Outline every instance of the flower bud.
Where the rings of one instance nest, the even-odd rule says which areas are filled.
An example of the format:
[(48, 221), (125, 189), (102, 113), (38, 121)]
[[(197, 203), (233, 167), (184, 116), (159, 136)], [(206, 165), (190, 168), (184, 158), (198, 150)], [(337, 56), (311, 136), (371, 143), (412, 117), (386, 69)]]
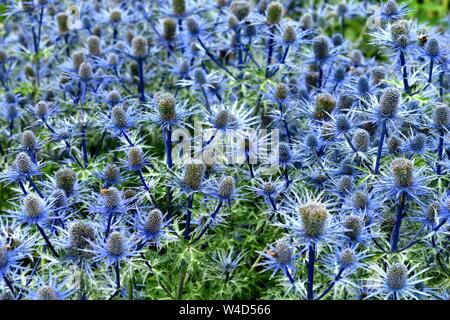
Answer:
[(309, 238), (317, 238), (323, 235), (325, 230), (326, 224), (329, 218), (329, 213), (325, 206), (319, 203), (315, 202), (308, 202), (300, 207), (299, 212), (305, 235)]
[(231, 198), (234, 192), (235, 184), (235, 179), (231, 176), (227, 176), (222, 179), (222, 180), (219, 186), (218, 191), (218, 195), (221, 199), (228, 200)]
[(144, 37), (138, 36), (137, 36), (133, 38), (132, 43), (132, 47), (133, 55), (137, 58), (144, 58), (147, 56), (148, 52), (148, 45), (147, 41)]
[(247, 1), (237, 0), (238, 1), (233, 1), (230, 7), (230, 9), (234, 16), (240, 21), (244, 20), (249, 14), (250, 12), (250, 7)]
[(272, 25), (278, 24), (281, 20), (283, 16), (284, 10), (284, 9), (281, 3), (277, 2), (270, 2), (268, 6), (266, 12), (266, 20), (267, 24)]
[(410, 187), (413, 185), (414, 177), (414, 163), (410, 160), (403, 158), (397, 158), (392, 161), (391, 165), (391, 169), (394, 180), (396, 185), (403, 188)]
[(90, 80), (93, 76), (93, 72), (92, 67), (88, 62), (82, 62), (79, 68), (79, 76), (81, 80), (86, 81)]
[(100, 56), (101, 54), (101, 46), (100, 39), (98, 36), (94, 35), (90, 36), (89, 36), (87, 40), (87, 44), (89, 55), (96, 56)]
[(126, 249), (125, 239), (124, 239), (123, 235), (119, 232), (112, 232), (108, 238), (106, 247), (108, 252), (111, 256), (116, 257), (116, 258), (121, 256), (125, 253)]
[(370, 135), (366, 130), (362, 129), (357, 129), (352, 139), (352, 142), (356, 150), (360, 152), (365, 152), (369, 149), (370, 139)]
[(56, 15), (56, 20), (59, 34), (63, 36), (70, 32), (69, 21), (69, 16), (65, 13), (60, 13)]
[(149, 212), (149, 213), (145, 221), (144, 228), (145, 232), (149, 233), (150, 234), (156, 234), (161, 230), (163, 222), (163, 215), (159, 209), (154, 209)]
[(186, 165), (183, 179), (183, 184), (190, 188), (191, 189), (195, 190), (199, 189), (202, 183), (204, 174), (205, 168), (204, 164), (195, 163), (191, 163)]
[(186, 1), (184, 0), (172, 0), (172, 10), (174, 14), (175, 15), (179, 16), (183, 16), (186, 12)]
[(137, 146), (136, 146), (129, 148), (127, 155), (129, 165), (134, 169), (132, 170), (139, 170), (144, 166), (145, 162), (143, 153), (141, 148)]
[(30, 157), (25, 153), (24, 152), (20, 152), (16, 157), (15, 161), (14, 161), (13, 165), (18, 172), (22, 174), (29, 174), (31, 173), (33, 168), (33, 164)]
[(44, 210), (45, 204), (43, 199), (36, 195), (31, 193), (29, 193), (23, 200), (23, 209), (25, 214), (27, 218), (32, 219), (39, 219), (44, 214)]
[(321, 93), (317, 95), (315, 104), (314, 117), (319, 120), (324, 120), (329, 118), (332, 112), (336, 106), (336, 102), (333, 96), (329, 94), (325, 93)]
[(176, 36), (177, 28), (177, 22), (173, 19), (168, 18), (163, 20), (163, 35), (165, 40), (170, 41), (174, 40)]
[(397, 89), (393, 88), (387, 88), (383, 93), (380, 99), (380, 111), (383, 116), (387, 118), (391, 118), (395, 116), (397, 113), (400, 102), (401, 97), (400, 93)]
[(59, 189), (63, 190), (66, 194), (67, 196), (71, 195), (74, 191), (76, 184), (77, 180), (77, 176), (75, 172), (70, 168), (63, 168), (58, 170), (55, 174), (55, 178), (56, 186)]
[(326, 38), (322, 36), (318, 36), (313, 40), (312, 47), (315, 59), (318, 61), (322, 61), (328, 58), (329, 56), (329, 46), (328, 42)]
[(386, 284), (390, 290), (397, 291), (402, 289), (405, 287), (408, 277), (408, 270), (406, 266), (402, 263), (396, 263), (388, 268), (386, 276)]

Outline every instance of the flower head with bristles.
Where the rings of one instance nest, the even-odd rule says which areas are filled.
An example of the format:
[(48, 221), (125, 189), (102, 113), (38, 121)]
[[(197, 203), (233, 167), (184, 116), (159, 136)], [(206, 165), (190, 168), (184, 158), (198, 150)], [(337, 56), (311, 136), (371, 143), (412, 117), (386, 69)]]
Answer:
[(144, 210), (138, 209), (138, 212), (136, 216), (134, 225), (140, 237), (144, 243), (160, 247), (163, 241), (171, 241), (176, 239), (170, 232), (168, 229), (168, 225), (172, 222), (158, 209)]

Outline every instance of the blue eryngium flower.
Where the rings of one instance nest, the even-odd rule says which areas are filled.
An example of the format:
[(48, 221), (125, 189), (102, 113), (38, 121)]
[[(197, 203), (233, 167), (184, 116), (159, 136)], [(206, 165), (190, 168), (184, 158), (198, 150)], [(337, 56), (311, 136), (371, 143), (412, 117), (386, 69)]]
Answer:
[(7, 171), (0, 175), (0, 180), (5, 182), (8, 184), (16, 182), (22, 182), (33, 177), (37, 175), (41, 175), (41, 165), (34, 164), (29, 155), (21, 151), (16, 157), (12, 164), (8, 167)]
[(215, 263), (217, 264), (217, 268), (221, 276), (225, 276), (225, 281), (228, 281), (232, 274), (238, 267), (242, 260), (244, 256), (243, 252), (236, 253), (234, 249), (227, 251), (223, 249), (218, 249), (214, 254), (212, 258)]
[[(383, 172), (381, 181), (374, 186), (374, 192), (384, 195), (397, 198), (404, 194), (415, 200), (416, 202), (421, 203), (420, 196), (425, 194), (431, 189), (427, 186), (429, 178), (425, 173), (425, 167), (423, 167), (416, 169), (413, 161), (403, 158), (396, 158), (391, 163), (389, 171)], [(385, 197), (382, 201), (386, 201), (389, 199)]]
[(395, 0), (389, 0), (387, 1), (382, 6), (381, 14), (381, 19), (384, 21), (388, 22), (392, 22), (402, 18), (408, 13), (407, 4), (405, 3), (399, 5)]
[(17, 231), (19, 227), (14, 225), (10, 226), (2, 223), (0, 231), (0, 277), (7, 276), (12, 272), (14, 272), (19, 269), (26, 269), (22, 265), (21, 260), (26, 257), (29, 257), (32, 251), (32, 245), (35, 240), (35, 236), (26, 237)]
[(171, 222), (159, 209), (153, 209), (149, 211), (140, 209), (139, 208), (135, 218), (135, 224), (134, 226), (137, 230), (139, 236), (144, 243), (158, 247), (160, 247), (163, 241), (168, 241), (176, 239), (173, 235), (171, 235), (167, 227)]
[(281, 269), (293, 284), (294, 280), (290, 272), (295, 270), (295, 262), (297, 258), (296, 254), (294, 254), (294, 250), (291, 245), (287, 241), (280, 240), (274, 245), (270, 245), (268, 250), (260, 253), (265, 259), (259, 264), (265, 267), (265, 270), (273, 271), (271, 277), (273, 277)]
[(121, 232), (117, 231), (113, 231), (108, 237), (106, 241), (100, 240), (97, 242), (92, 244), (93, 248), (91, 251), (95, 254), (95, 261), (104, 261), (108, 265), (112, 265), (117, 263), (123, 260), (127, 260), (137, 254), (136, 245), (136, 240), (124, 231)]
[(377, 277), (371, 279), (372, 284), (368, 285), (372, 288), (372, 292), (366, 297), (369, 298), (376, 296), (386, 300), (393, 299), (391, 300), (404, 299), (417, 299), (422, 295), (430, 296), (421, 290), (416, 285), (426, 280), (420, 278), (422, 274), (428, 270), (427, 268), (419, 269), (419, 265), (414, 265), (411, 267), (403, 262), (397, 262), (395, 263), (388, 263), (386, 270), (377, 265), (373, 265), (372, 268)]
[(30, 288), (27, 298), (34, 300), (65, 300), (69, 298), (76, 292), (77, 288), (73, 288), (69, 289), (66, 288), (68, 283), (68, 277), (58, 284), (57, 278), (51, 275), (47, 281), (46, 281), (40, 277), (36, 288)]

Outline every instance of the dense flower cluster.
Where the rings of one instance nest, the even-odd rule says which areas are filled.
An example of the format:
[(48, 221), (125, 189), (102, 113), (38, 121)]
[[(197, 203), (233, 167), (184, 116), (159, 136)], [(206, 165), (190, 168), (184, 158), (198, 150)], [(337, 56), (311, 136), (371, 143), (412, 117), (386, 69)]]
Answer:
[(0, 299), (235, 299), (239, 298), (294, 299), (442, 299), (449, 296), (450, 258), (450, 121), (448, 64), (450, 36), (447, 25), (425, 26), (414, 20), (407, 5), (394, 1), (314, 1), (172, 0), (112, 1), (5, 0), (0, 5), (0, 151), (1, 155), (0, 272)]

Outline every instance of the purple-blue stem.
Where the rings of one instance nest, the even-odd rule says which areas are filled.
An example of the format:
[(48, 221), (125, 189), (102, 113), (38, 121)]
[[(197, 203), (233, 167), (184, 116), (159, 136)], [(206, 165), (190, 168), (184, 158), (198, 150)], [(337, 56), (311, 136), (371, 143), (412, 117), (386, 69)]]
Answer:
[(45, 232), (40, 225), (36, 224), (36, 226), (44, 239), (47, 245), (54, 255), (54, 256), (58, 258), (59, 256), (59, 255), (54, 248), (50, 241)]
[(200, 45), (205, 51), (206, 55), (218, 66), (223, 69), (226, 73), (230, 75), (233, 79), (238, 80), (231, 72), (231, 71), (222, 64), (206, 47), (200, 38), (201, 37), (197, 37), (197, 39)]
[(119, 261), (116, 261), (114, 265), (114, 267), (116, 275), (116, 286), (119, 291), (120, 287), (120, 270)]
[(144, 188), (149, 194), (150, 197), (153, 205), (156, 207), (157, 207), (157, 204), (155, 199), (153, 195), (152, 194), (150, 189), (145, 181), (144, 176), (143, 178), (142, 171), (140, 170), (138, 170), (137, 173)]
[(194, 244), (200, 240), (200, 239), (206, 232), (214, 221), (221, 208), (223, 204), (223, 201), (220, 200), (211, 216), (209, 221), (207, 223), (202, 229), (198, 236), (197, 237), (193, 242), (193, 244)]
[(403, 191), (400, 196), (399, 205), (397, 211), (396, 219), (391, 239), (391, 252), (397, 252), (398, 250), (398, 245), (400, 234), (400, 229), (403, 216), (404, 206), (405, 208), (406, 196), (406, 195)]
[[(169, 170), (171, 169), (173, 165), (172, 158), (172, 127), (170, 124), (166, 129), (162, 128), (162, 132), (165, 148), (167, 166)], [(166, 197), (167, 201), (167, 205), (168, 215), (170, 218), (172, 214), (172, 191), (170, 186), (167, 186)]]
[(409, 94), (410, 92), (410, 90), (408, 82), (408, 77), (407, 68), (406, 64), (405, 57), (403, 50), (400, 50), (399, 56), (400, 60), (400, 65), (402, 69), (403, 82), (404, 88), (405, 93)]
[(429, 72), (428, 83), (431, 83), (432, 81), (433, 70), (434, 64), (434, 60), (432, 57), (430, 60)]
[(274, 40), (274, 36), (273, 34), (275, 30), (275, 28), (273, 25), (270, 29), (269, 33), (268, 50), (268, 56), (266, 66), (265, 78), (268, 78), (269, 76), (269, 72), (272, 58), (273, 52)]
[(374, 174), (378, 174), (382, 151), (384, 140), (386, 134), (387, 128), (387, 120), (384, 120), (382, 125), (382, 129), (379, 142), (378, 148), (376, 161), (375, 165)]
[(43, 200), (44, 196), (43, 194), (37, 186), (34, 181), (30, 176), (27, 176), (27, 178), (33, 188)]
[(342, 275), (343, 271), (344, 273), (345, 268), (340, 268), (337, 274), (334, 279), (330, 284), (326, 290), (315, 299), (316, 300), (321, 300), (335, 285), (340, 279)]
[(3, 278), (7, 286), (13, 295), (15, 294), (15, 289), (12, 283), (9, 279), (5, 273), (3, 276)]
[(139, 90), (140, 100), (141, 102), (145, 102), (145, 94), (144, 85), (145, 87), (144, 80), (143, 61), (143, 59), (142, 58), (138, 58), (137, 61), (138, 70), (139, 84)]
[(414, 245), (422, 239), (417, 239), (417, 238), (422, 232), (425, 227), (425, 224), (423, 224), (419, 230), (417, 232), (411, 239), (410, 241), (406, 246), (399, 250), (399, 252), (406, 250)]
[(291, 284), (294, 284), (295, 282), (294, 278), (292, 276), (289, 271), (288, 267), (284, 267), (283, 269), (285, 274), (289, 280)]
[(308, 253), (308, 267), (307, 272), (308, 270), (307, 283), (307, 300), (313, 300), (314, 298), (313, 288), (314, 286), (314, 279), (315, 259), (315, 249), (314, 244), (309, 244)]
[(107, 228), (106, 226), (105, 235), (105, 241), (107, 241), (110, 231), (113, 218), (113, 213), (111, 210), (108, 215)]
[(188, 197), (188, 202), (186, 216), (186, 223), (185, 228), (184, 239), (187, 240), (189, 239), (190, 230), (191, 218), (192, 212), (191, 212), (193, 204), (194, 193), (191, 193)]
[(439, 175), (441, 175), (442, 171), (442, 167), (441, 163), (443, 158), (444, 134), (444, 130), (440, 128), (439, 133), (438, 152), (438, 161), (436, 167), (436, 173)]

